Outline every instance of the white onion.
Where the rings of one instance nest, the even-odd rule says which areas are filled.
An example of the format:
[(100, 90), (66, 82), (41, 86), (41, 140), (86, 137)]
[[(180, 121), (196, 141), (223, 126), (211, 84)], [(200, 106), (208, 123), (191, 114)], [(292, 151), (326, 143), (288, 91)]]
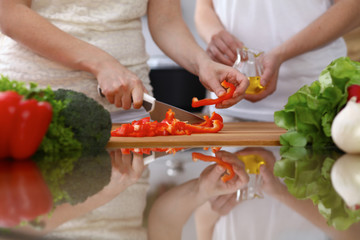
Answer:
[(360, 205), (360, 154), (345, 154), (339, 158), (334, 164), (331, 170), (331, 178), (332, 184), (335, 190), (342, 198), (345, 202), (351, 209), (355, 209), (356, 205)]
[(337, 147), (347, 153), (360, 153), (360, 103), (356, 103), (356, 97), (353, 97), (348, 101), (346, 105), (335, 117), (332, 123), (331, 130), (331, 135), (333, 140)]

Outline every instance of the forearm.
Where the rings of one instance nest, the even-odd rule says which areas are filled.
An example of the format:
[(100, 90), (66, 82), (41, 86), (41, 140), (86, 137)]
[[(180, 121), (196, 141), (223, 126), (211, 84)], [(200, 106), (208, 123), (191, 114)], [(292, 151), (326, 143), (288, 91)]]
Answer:
[(148, 4), (148, 17), (149, 29), (154, 40), (161, 50), (180, 65), (197, 76), (199, 72), (199, 65), (203, 62), (209, 59), (204, 51), (196, 42), (183, 19), (181, 13), (180, 0), (150, 0)]
[(341, 231), (337, 230), (332, 226), (328, 225), (325, 217), (321, 215), (318, 208), (313, 204), (312, 200), (308, 199), (304, 200), (302, 199), (298, 199), (293, 196), (288, 192), (281, 195), (275, 196), (278, 200), (292, 209), (296, 212), (301, 215), (309, 221), (327, 234), (327, 235), (332, 237), (332, 239), (342, 239), (340, 240), (352, 239), (359, 234), (359, 224), (355, 224), (346, 231)]
[(198, 193), (199, 191), (197, 183), (197, 180), (192, 180), (176, 187), (163, 194), (154, 204), (150, 212), (148, 232), (150, 240), (154, 239), (159, 240), (165, 239), (180, 240), (183, 227), (195, 209), (207, 200), (201, 198)]
[(283, 62), (296, 56), (307, 52), (323, 46), (336, 39), (360, 25), (360, 0), (337, 0), (331, 8), (304, 29), (295, 35), (273, 50), (273, 51), (281, 60)]
[(197, 30), (200, 36), (205, 42), (207, 45), (211, 40), (212, 36), (225, 29), (214, 10), (212, 2), (212, 0), (197, 0), (196, 2), (195, 15), (194, 19)]
[(216, 223), (219, 219), (221, 217), (220, 214), (213, 210), (212, 210), (210, 202), (209, 201), (202, 205), (202, 206), (198, 207), (195, 213), (195, 222), (196, 226), (197, 240), (207, 240), (212, 239), (213, 233)]
[(34, 11), (30, 9), (31, 1), (5, 0), (0, 2), (0, 26), (3, 33), (19, 43), (40, 55), (53, 61), (57, 62), (73, 69), (87, 71), (96, 74), (97, 65), (101, 63), (101, 61), (114, 61), (112, 57), (101, 50), (62, 31)]

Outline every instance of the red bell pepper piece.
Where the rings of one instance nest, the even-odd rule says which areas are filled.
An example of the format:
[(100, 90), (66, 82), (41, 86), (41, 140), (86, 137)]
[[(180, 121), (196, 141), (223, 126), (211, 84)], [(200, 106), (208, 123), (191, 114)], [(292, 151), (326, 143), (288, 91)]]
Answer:
[(198, 100), (198, 98), (194, 97), (192, 100), (192, 107), (194, 108), (203, 106), (208, 105), (215, 105), (220, 103), (224, 101), (225, 100), (232, 98), (236, 88), (235, 87), (232, 83), (230, 83), (225, 80), (220, 84), (226, 89), (227, 92), (221, 96), (216, 99), (204, 99)]
[(149, 117), (134, 121), (130, 124), (129, 123), (123, 124), (118, 128), (112, 131), (111, 132), (111, 136), (118, 137), (143, 137), (156, 136), (179, 135), (190, 135), (194, 133), (215, 133), (219, 131), (223, 128), (223, 121), (222, 117), (218, 114), (214, 112), (211, 117), (204, 116), (205, 121), (199, 124), (194, 124), (194, 125), (183, 122), (175, 118), (175, 114), (170, 108), (165, 116), (165, 119), (160, 123), (156, 121), (151, 122)]
[(0, 139), (0, 158), (11, 157), (17, 159), (24, 159), (33, 155), (38, 148), (45, 134), (52, 119), (52, 108), (50, 103), (46, 102), (39, 102), (34, 99), (24, 100), (22, 96), (13, 91), (8, 91), (0, 93), (0, 113), (1, 117), (0, 122), (0, 130), (1, 134)]
[(221, 178), (223, 182), (226, 182), (232, 179), (235, 175), (235, 173), (231, 164), (228, 163), (223, 161), (219, 158), (217, 157), (211, 156), (196, 152), (194, 152), (193, 151), (192, 156), (193, 161), (202, 160), (202, 161), (211, 162), (215, 162), (226, 169), (226, 172)]
[(360, 103), (360, 85), (353, 85), (349, 86), (347, 90), (348, 90), (348, 96), (347, 100), (349, 101), (351, 98), (355, 96), (356, 98), (356, 102), (359, 103)]
[(11, 161), (7, 159), (0, 159), (0, 166), (0, 227), (11, 227), (19, 225), (21, 221), (27, 221), (32, 220), (51, 211), (53, 204), (51, 193), (40, 172), (35, 163), (29, 159), (26, 159), (22, 161)]
[(183, 148), (121, 148), (121, 153), (124, 154), (130, 154), (131, 152), (141, 154), (151, 154), (151, 152), (165, 152), (168, 154), (174, 154), (179, 151), (185, 149)]

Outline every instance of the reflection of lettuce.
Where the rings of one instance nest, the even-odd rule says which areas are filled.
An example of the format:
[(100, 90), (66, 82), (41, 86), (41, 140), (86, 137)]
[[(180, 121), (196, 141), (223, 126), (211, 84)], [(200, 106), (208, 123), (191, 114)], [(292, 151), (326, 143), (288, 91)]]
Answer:
[(345, 105), (347, 97), (347, 86), (354, 84), (360, 84), (360, 63), (343, 57), (335, 60), (323, 70), (319, 77), (318, 81), (314, 81), (310, 86), (306, 85), (299, 89), (296, 93), (289, 97), (288, 101), (283, 110), (275, 112), (274, 117), (274, 121), (279, 126), (289, 131), (280, 137), (281, 145), (292, 146), (302, 146), (311, 145), (315, 146), (334, 145), (331, 136), (331, 125), (334, 118), (341, 108)]
[(111, 171), (111, 162), (109, 153), (104, 149), (102, 152), (94, 156), (89, 155), (81, 156), (81, 151), (74, 152), (65, 157), (47, 156), (37, 156), (35, 160), (45, 179), (53, 196), (54, 206), (67, 202), (74, 204), (85, 201), (87, 197), (92, 196), (103, 188), (110, 181)]
[(351, 226), (354, 223), (360, 221), (360, 210), (356, 211), (350, 210), (345, 204), (345, 203), (332, 187), (330, 176), (331, 167), (341, 154), (336, 148), (330, 149), (315, 149), (317, 148), (308, 149), (300, 147), (282, 147), (281, 152), (281, 160), (276, 162), (274, 169), (274, 174), (279, 177), (284, 178), (284, 181), (290, 193), (300, 199), (311, 199), (318, 208), (320, 212), (327, 220), (328, 224), (339, 230), (344, 230)]

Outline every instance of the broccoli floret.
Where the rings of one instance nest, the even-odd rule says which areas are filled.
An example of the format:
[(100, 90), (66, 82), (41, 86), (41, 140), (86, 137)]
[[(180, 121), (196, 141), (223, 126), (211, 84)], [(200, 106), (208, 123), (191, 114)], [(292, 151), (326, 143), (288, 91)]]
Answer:
[(101, 190), (110, 182), (112, 168), (110, 155), (104, 148), (101, 152), (96, 155), (92, 156), (80, 157), (74, 164), (73, 170), (65, 175), (60, 187), (63, 192), (66, 193), (67, 199), (62, 199), (62, 201), (57, 204), (68, 202), (73, 205), (83, 202), (89, 197), (95, 194)]
[(110, 114), (103, 106), (93, 99), (80, 92), (67, 89), (59, 89), (54, 91), (55, 99), (65, 102), (66, 106), (59, 114), (65, 118), (65, 125), (70, 127), (74, 133), (74, 137), (82, 144), (83, 155), (93, 155), (102, 151), (109, 141), (112, 124)]

